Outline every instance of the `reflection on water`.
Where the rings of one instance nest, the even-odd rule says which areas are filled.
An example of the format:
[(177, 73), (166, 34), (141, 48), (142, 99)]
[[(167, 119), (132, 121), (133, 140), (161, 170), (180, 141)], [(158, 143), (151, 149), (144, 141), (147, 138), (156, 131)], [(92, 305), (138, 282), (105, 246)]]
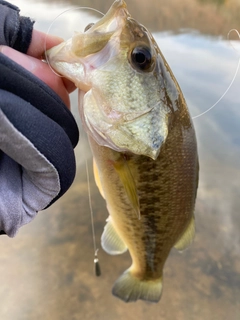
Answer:
[[(112, 257), (100, 250), (99, 255), (102, 271), (100, 279), (95, 277), (93, 271), (93, 248), (85, 167), (85, 156), (91, 164), (91, 157), (86, 141), (83, 137), (76, 149), (77, 165), (77, 176), (71, 189), (63, 198), (47, 210), (39, 214), (33, 223), (22, 228), (15, 240), (1, 237), (0, 274), (0, 318), (6, 320), (22, 320), (43, 319), (47, 320), (84, 319), (153, 319), (170, 320), (174, 319), (211, 320), (240, 319), (240, 218), (239, 210), (240, 206), (239, 192), (240, 188), (240, 153), (239, 124), (240, 120), (239, 97), (240, 74), (238, 73), (233, 85), (215, 108), (205, 115), (194, 120), (198, 141), (201, 171), (196, 213), (197, 236), (191, 248), (181, 254), (173, 250), (166, 264), (164, 272), (164, 290), (162, 299), (158, 305), (150, 305), (143, 302), (127, 305), (112, 296), (111, 291), (112, 284), (129, 265), (130, 261), (128, 254)], [(159, 28), (154, 34), (159, 45), (171, 67), (183, 90), (192, 115), (195, 116), (209, 108), (220, 98), (231, 82), (237, 66), (240, 53), (234, 50), (227, 41), (217, 37), (203, 35), (197, 31), (181, 33), (158, 32), (164, 29)], [(52, 20), (65, 9), (66, 5), (26, 2), (28, 1), (15, 1), (26, 13), (37, 19), (36, 26), (39, 30), (47, 31)], [(69, 13), (56, 20), (51, 29), (52, 32), (65, 37), (70, 37), (73, 31), (83, 27), (90, 22), (88, 18), (80, 20), (77, 14)], [(92, 195), (92, 204), (95, 218), (96, 236), (98, 243), (107, 217), (105, 204), (97, 190), (91, 173), (90, 180)], [(73, 112), (78, 122), (77, 103), (76, 92), (72, 97)], [(95, 7), (106, 12), (106, 2), (98, 0)], [(172, 5), (172, 11), (177, 12), (177, 2), (172, 0), (166, 6)], [(144, 12), (146, 4), (140, 1), (137, 10)], [(224, 1), (223, 6), (232, 6), (234, 1)], [(212, 18), (215, 23), (219, 18), (217, 10)], [(201, 7), (216, 5), (203, 1)], [(84, 5), (92, 6), (93, 1), (82, 1)], [(152, 8), (160, 10), (156, 2), (152, 2)], [(182, 1), (182, 6), (186, 3), (191, 1)], [(147, 17), (142, 21), (146, 24)]]

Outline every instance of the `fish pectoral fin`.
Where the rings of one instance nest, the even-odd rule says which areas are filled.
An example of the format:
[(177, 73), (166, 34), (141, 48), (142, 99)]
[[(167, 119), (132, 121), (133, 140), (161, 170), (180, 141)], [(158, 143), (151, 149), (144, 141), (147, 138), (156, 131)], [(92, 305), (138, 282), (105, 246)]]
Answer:
[(105, 199), (105, 198), (101, 182), (100, 180), (98, 167), (97, 167), (95, 159), (93, 157), (93, 169), (95, 181), (96, 184), (102, 197)]
[(121, 160), (114, 162), (113, 166), (116, 171), (117, 172), (121, 182), (122, 182), (124, 189), (132, 206), (136, 213), (138, 218), (140, 219), (140, 210), (139, 199), (138, 197), (136, 184), (126, 160), (122, 158)]
[(195, 234), (195, 220), (193, 215), (189, 224), (183, 234), (174, 246), (177, 250), (181, 252), (182, 251), (188, 247), (190, 246), (193, 241)]
[(158, 279), (150, 280), (142, 280), (134, 276), (130, 268), (123, 273), (115, 283), (112, 290), (113, 295), (117, 297), (126, 302), (131, 302), (136, 301), (139, 299), (151, 302), (156, 302), (156, 303), (160, 300), (162, 291), (162, 276)]
[(128, 248), (127, 247), (123, 240), (120, 237), (116, 231), (114, 227), (110, 218), (110, 216), (107, 220), (107, 223), (104, 228), (104, 231), (101, 238), (101, 243), (102, 247), (108, 254), (115, 255), (121, 254), (127, 251)]

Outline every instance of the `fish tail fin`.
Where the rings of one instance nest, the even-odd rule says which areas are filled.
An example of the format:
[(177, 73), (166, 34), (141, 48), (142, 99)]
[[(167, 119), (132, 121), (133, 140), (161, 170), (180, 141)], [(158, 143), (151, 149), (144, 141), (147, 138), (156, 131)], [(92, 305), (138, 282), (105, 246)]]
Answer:
[(117, 280), (114, 285), (112, 291), (113, 295), (117, 297), (126, 302), (131, 302), (136, 301), (139, 299), (151, 302), (159, 302), (161, 297), (162, 289), (162, 276), (158, 279), (152, 280), (142, 280), (137, 277), (132, 273), (130, 268), (123, 273)]

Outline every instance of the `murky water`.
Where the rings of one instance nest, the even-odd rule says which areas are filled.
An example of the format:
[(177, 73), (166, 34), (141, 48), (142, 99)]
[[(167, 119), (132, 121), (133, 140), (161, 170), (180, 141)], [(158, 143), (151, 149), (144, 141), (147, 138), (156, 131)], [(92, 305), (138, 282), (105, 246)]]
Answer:
[[(240, 55), (240, 48), (238, 42), (227, 42), (227, 34), (230, 29), (239, 27), (240, 15), (239, 5), (237, 1), (184, 0), (180, 2), (176, 0), (162, 1), (128, 1), (130, 10), (134, 17), (153, 30), (155, 38), (172, 69), (184, 93), (193, 118), (207, 110), (223, 97), (214, 108), (202, 116), (194, 119), (199, 148), (200, 166), (200, 183), (196, 208), (196, 218), (197, 234), (193, 245), (181, 255), (173, 249), (164, 269), (164, 291), (160, 303), (152, 305), (140, 301), (134, 304), (126, 304), (111, 296), (112, 284), (131, 262), (127, 253), (121, 256), (109, 256), (100, 249), (99, 255), (102, 271), (100, 279), (95, 277), (93, 271), (93, 249), (85, 166), (85, 157), (91, 163), (91, 156), (86, 141), (83, 137), (76, 149), (77, 165), (77, 175), (73, 185), (67, 194), (49, 209), (40, 213), (32, 223), (22, 228), (16, 238), (12, 239), (2, 236), (0, 244), (0, 319), (9, 320), (30, 320), (34, 319), (55, 320), (75, 319), (96, 320), (114, 319), (209, 320), (240, 320), (240, 160), (240, 101), (239, 97), (240, 71), (236, 76), (231, 87), (227, 90), (235, 75)], [(51, 3), (22, 0), (16, 1), (25, 15), (29, 15), (36, 20), (35, 28), (47, 32), (54, 18), (71, 6), (70, 3)], [(50, 32), (66, 38), (70, 37), (73, 31), (83, 27), (94, 18), (86, 17), (79, 19), (79, 13), (71, 10), (59, 17), (52, 25)], [(107, 215), (105, 204), (100, 196), (90, 173), (92, 200), (98, 246)], [(105, 12), (112, 2), (111, 1), (80, 1), (77, 5), (94, 7)], [(77, 96), (75, 92), (72, 97), (72, 109), (78, 123)]]

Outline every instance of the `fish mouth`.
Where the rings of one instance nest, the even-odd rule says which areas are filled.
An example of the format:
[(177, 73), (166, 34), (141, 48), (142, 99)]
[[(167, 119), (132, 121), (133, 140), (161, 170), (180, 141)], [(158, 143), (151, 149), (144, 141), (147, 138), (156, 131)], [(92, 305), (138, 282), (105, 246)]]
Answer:
[(127, 6), (125, 1), (121, 0), (116, 0), (112, 5), (108, 11), (104, 16), (104, 17), (97, 22), (90, 28), (88, 29), (86, 33), (93, 32), (97, 31), (101, 33), (102, 31), (106, 32), (107, 31), (111, 32), (112, 31), (116, 31), (119, 26), (116, 24), (116, 20), (118, 21), (122, 19), (125, 19), (130, 16), (130, 15), (127, 10)]
[[(85, 92), (91, 89), (91, 83), (87, 79), (87, 73), (100, 67), (108, 61), (118, 50), (118, 40), (124, 26), (125, 21), (130, 15), (127, 10), (127, 6), (124, 0), (116, 0), (107, 13), (97, 22), (84, 32), (75, 32), (72, 38), (48, 50), (45, 55), (46, 60), (54, 71), (64, 76), (75, 84), (79, 88)], [(111, 50), (114, 46), (110, 46), (109, 41), (115, 42), (115, 49)]]
[(95, 54), (104, 50), (105, 46), (109, 43), (110, 39), (113, 37), (117, 39), (120, 35), (124, 26), (126, 20), (130, 15), (127, 10), (127, 6), (125, 2), (126, 1), (118, 0), (113, 3), (113, 4), (109, 10), (99, 21), (94, 24), (83, 33), (77, 33), (72, 39), (72, 45), (71, 49), (77, 57), (82, 58), (86, 58), (87, 56)]

